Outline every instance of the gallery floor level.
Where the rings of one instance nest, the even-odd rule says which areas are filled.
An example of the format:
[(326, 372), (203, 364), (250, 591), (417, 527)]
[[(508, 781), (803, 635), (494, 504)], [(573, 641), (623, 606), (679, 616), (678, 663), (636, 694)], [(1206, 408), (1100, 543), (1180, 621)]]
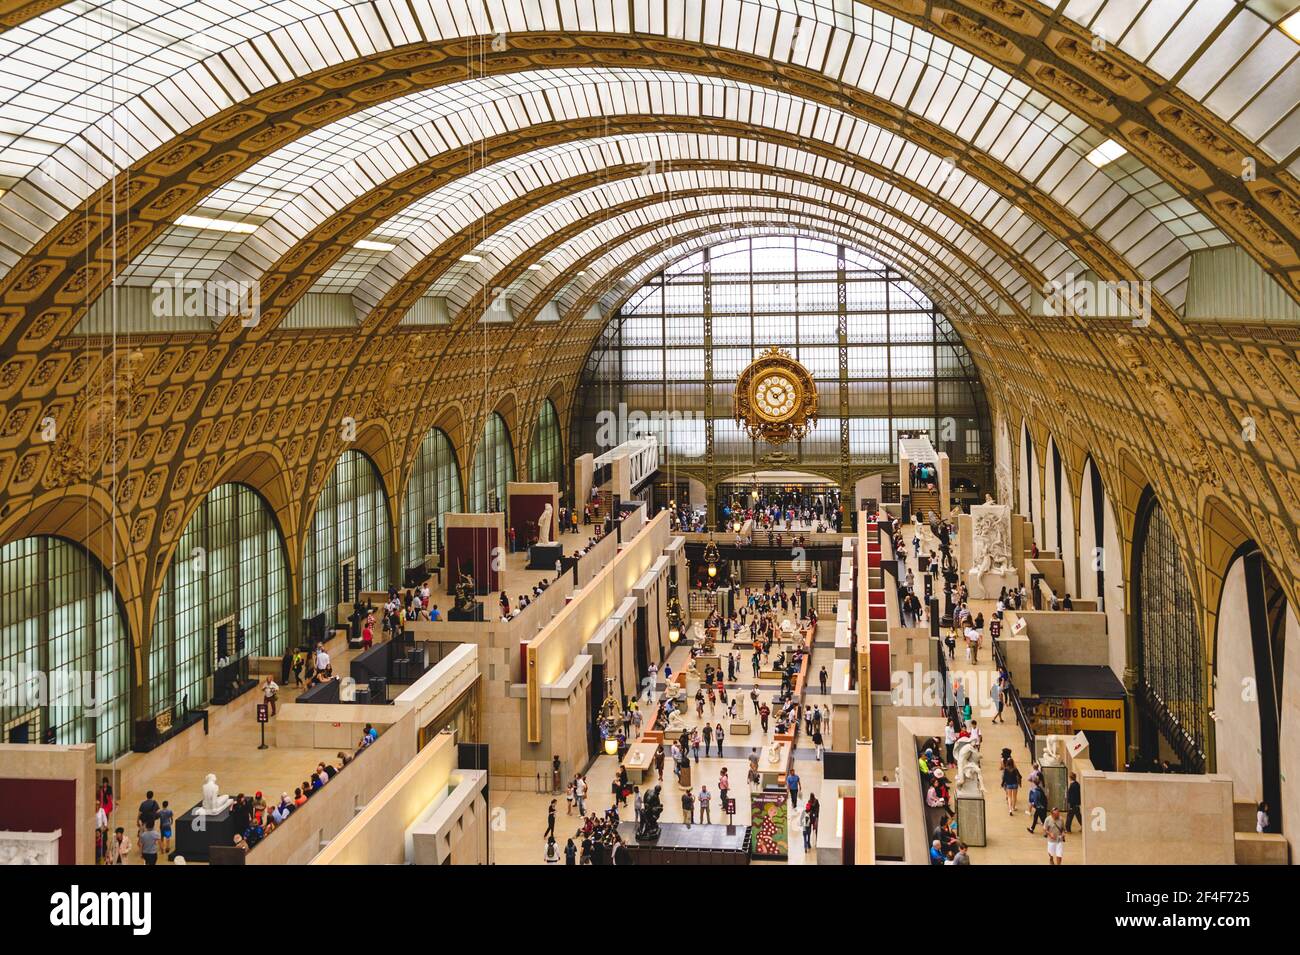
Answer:
[(1300, 227), (1300, 7), (1295, 0), (199, 0), (0, 0), (0, 863), (107, 865), (547, 864), (930, 865), (1290, 864), (1300, 835)]

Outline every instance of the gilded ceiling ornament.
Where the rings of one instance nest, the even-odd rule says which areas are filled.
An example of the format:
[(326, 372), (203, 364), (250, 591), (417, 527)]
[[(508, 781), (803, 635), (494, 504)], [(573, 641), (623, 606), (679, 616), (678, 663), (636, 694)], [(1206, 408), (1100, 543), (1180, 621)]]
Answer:
[(819, 400), (814, 380), (806, 368), (786, 351), (772, 346), (747, 366), (738, 376), (734, 393), (734, 416), (752, 438), (764, 440), (774, 445), (780, 445), (792, 440), (801, 440), (816, 423)]
[(57, 486), (84, 481), (90, 477), (112, 445), (117, 426), (129, 416), (133, 392), (137, 384), (144, 356), (140, 350), (134, 350), (129, 353), (113, 355), (103, 362), (97, 375), (87, 386), (84, 400), (76, 405), (69, 425), (59, 430), (55, 438), (52, 458), (47, 473), (47, 485)]
[(1185, 463), (1200, 479), (1216, 488), (1222, 488), (1223, 483), (1213, 460), (1190, 418), (1186, 413), (1178, 396), (1164, 378), (1147, 360), (1134, 340), (1129, 335), (1118, 335), (1116, 341), (1122, 361), (1145, 391), (1152, 404), (1153, 418), (1165, 424), (1167, 432), (1173, 435), (1177, 449), (1182, 453)]

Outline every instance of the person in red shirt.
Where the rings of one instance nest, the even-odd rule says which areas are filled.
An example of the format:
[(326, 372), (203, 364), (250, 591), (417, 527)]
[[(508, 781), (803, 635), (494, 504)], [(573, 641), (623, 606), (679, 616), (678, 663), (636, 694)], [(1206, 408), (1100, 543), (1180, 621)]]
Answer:
[(372, 647), (373, 639), (373, 631), (371, 623), (367, 621), (363, 629), (362, 636), (363, 647), (368, 650)]

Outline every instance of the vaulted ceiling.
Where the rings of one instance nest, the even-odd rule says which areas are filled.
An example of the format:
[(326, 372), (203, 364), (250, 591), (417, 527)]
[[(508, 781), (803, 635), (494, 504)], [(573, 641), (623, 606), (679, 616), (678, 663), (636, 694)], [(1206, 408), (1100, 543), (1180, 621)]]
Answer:
[[(1204, 491), (1224, 498), (1300, 579), (1300, 481), (1295, 479), (1296, 341), (1293, 329), (1192, 327), (1185, 321), (1192, 256), (1206, 249), (1241, 248), (1290, 299), (1300, 301), (1300, 44), (1281, 28), (1291, 10), (1269, 0), (1062, 0), (876, 0), (467, 0), (459, 3), (212, 0), (0, 3), (0, 190), (0, 391), (8, 414), (0, 435), (0, 470), (12, 501), (0, 527), (74, 486), (113, 499), (144, 593), (157, 570), (142, 555), (165, 553), (230, 454), (268, 444), (295, 480), (281, 519), (297, 527), (339, 445), (334, 425), (346, 415), (372, 428), (394, 494), (425, 429), (451, 413), (466, 447), (506, 391), (526, 433), (538, 401), (572, 385), (601, 322), (645, 277), (690, 249), (734, 235), (779, 232), (834, 236), (896, 265), (950, 313), (1003, 414), (1032, 414), (1063, 443), (1119, 472), (1118, 445), (1149, 464), (1150, 480), (1188, 506), (1179, 529), (1192, 549)], [(176, 276), (256, 285), (260, 319), (185, 330), (116, 320), (118, 293)], [(1087, 272), (1106, 280), (1149, 281), (1155, 297), (1151, 326), (1044, 316), (1033, 305), (1045, 286)], [(338, 296), (348, 321), (329, 329), (292, 328), (284, 320), (313, 295)], [(1235, 436), (1252, 409), (1269, 425), (1270, 442), (1244, 443)], [(446, 304), (446, 322), (412, 326), (410, 315), (432, 295)], [(111, 318), (91, 337), (77, 331), (92, 306)], [(1243, 389), (1234, 355), (1257, 369)], [(52, 418), (64, 442), (41, 437)]]

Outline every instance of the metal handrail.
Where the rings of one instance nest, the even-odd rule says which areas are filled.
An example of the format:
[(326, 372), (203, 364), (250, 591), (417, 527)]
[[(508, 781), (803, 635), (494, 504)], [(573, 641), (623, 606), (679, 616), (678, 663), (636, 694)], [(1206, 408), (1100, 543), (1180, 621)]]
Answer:
[(991, 642), (995, 661), (1000, 670), (1006, 672), (1008, 679), (1008, 686), (1004, 691), (1010, 703), (1016, 718), (1017, 724), (1021, 730), (1025, 746), (1032, 758), (1035, 754), (1034, 742), (1035, 737), (1022, 701), (1014, 683), (1013, 673), (1008, 668), (998, 638), (993, 638)]

